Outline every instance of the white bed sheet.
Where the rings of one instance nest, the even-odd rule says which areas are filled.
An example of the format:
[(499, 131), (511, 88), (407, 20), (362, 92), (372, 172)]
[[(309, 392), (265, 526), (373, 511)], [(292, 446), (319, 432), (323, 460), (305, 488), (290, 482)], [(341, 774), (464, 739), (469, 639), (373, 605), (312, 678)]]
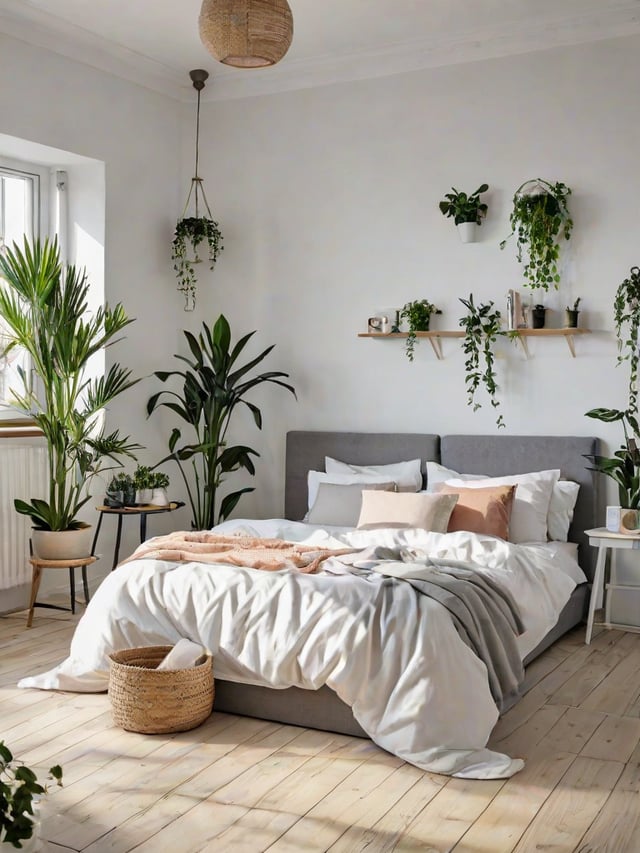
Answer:
[[(440, 604), (417, 593), (409, 584), (395, 584), (378, 575), (370, 578), (261, 571), (225, 566), (141, 560), (125, 565), (109, 575), (94, 595), (73, 636), (69, 658), (50, 672), (21, 680), (18, 686), (90, 692), (105, 691), (108, 683), (108, 654), (115, 649), (175, 642), (184, 636), (207, 647), (214, 655), (217, 678), (282, 688), (294, 685), (314, 690), (327, 683), (352, 709), (356, 720), (378, 745), (425, 770), (470, 778), (504, 778), (518, 771), (523, 763), (484, 748), (499, 714), (490, 694), (485, 666), (459, 637), (448, 612)], [(468, 533), (436, 534), (415, 530), (338, 531), (280, 520), (256, 521), (236, 520), (215, 528), (220, 533), (235, 531), (335, 547), (381, 545), (422, 549), (435, 556), (473, 563), (479, 571), (502, 583), (520, 605), (525, 629), (520, 650), (524, 658), (554, 624), (576, 583), (566, 572), (557, 570), (557, 554), (549, 548), (517, 545)]]

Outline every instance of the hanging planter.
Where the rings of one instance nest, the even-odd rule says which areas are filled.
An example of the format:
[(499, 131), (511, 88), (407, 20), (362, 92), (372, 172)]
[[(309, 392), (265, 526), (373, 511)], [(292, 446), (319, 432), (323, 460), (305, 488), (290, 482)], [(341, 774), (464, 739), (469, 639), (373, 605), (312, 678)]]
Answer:
[(567, 201), (572, 189), (560, 181), (553, 184), (541, 179), (528, 180), (517, 189), (513, 199), (513, 208), (510, 216), (511, 234), (499, 244), (502, 250), (511, 237), (516, 236), (516, 253), (518, 262), (523, 263), (524, 285), (533, 289), (541, 288), (547, 291), (551, 287), (557, 289), (560, 279), (558, 266), (560, 257), (560, 239), (569, 240), (572, 232), (573, 222), (569, 212)]
[[(213, 271), (219, 253), (223, 250), (222, 235), (218, 223), (213, 218), (204, 190), (202, 178), (198, 176), (199, 156), (199, 132), (200, 94), (209, 75), (205, 70), (192, 70), (190, 76), (194, 87), (197, 91), (197, 109), (195, 163), (195, 175), (191, 180), (191, 184), (182, 217), (178, 220), (172, 245), (172, 259), (178, 283), (176, 288), (185, 295), (184, 311), (191, 311), (195, 309), (197, 282), (196, 266), (206, 260)], [(194, 202), (194, 216), (186, 216), (192, 197)], [(204, 207), (207, 216), (201, 215), (201, 201)]]
[(489, 189), (488, 184), (484, 183), (473, 193), (467, 194), (452, 187), (452, 192), (445, 194), (444, 198), (438, 205), (441, 212), (445, 217), (453, 217), (462, 243), (475, 242), (477, 227), (482, 224), (482, 219), (486, 216), (488, 205), (480, 201), (480, 194), (484, 193)]

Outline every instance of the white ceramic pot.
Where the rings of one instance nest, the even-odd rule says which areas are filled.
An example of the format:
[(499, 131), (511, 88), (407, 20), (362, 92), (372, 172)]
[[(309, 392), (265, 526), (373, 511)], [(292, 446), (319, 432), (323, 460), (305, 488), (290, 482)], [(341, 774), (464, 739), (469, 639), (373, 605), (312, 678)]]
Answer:
[(457, 227), (460, 238), (463, 243), (470, 243), (476, 241), (477, 222), (463, 222), (458, 224)]
[(152, 492), (150, 503), (155, 506), (167, 506), (170, 502), (168, 498), (166, 488), (155, 488)]
[(152, 503), (152, 489), (141, 489), (136, 492), (136, 496), (135, 498), (136, 504), (143, 505), (147, 505)]
[(33, 529), (31, 536), (34, 554), (38, 558), (48, 560), (71, 560), (91, 556), (92, 525), (85, 525), (77, 530), (51, 531)]

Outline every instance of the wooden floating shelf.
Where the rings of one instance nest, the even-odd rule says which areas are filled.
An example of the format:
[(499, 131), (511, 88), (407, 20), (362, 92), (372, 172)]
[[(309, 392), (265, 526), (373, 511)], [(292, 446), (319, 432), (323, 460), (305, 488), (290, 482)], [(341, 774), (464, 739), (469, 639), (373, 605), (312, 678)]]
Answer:
[[(573, 337), (591, 333), (591, 329), (579, 328), (544, 328), (540, 329), (525, 328), (513, 330), (508, 330), (508, 336), (519, 340), (527, 358), (529, 354), (526, 337), (564, 337), (571, 353), (572, 357), (576, 357)], [(457, 330), (432, 330), (415, 333), (416, 338), (425, 338), (429, 340), (436, 356), (440, 361), (443, 357), (440, 339), (445, 338), (463, 338), (465, 333)], [(407, 339), (409, 332), (394, 332), (389, 334), (379, 333), (358, 333), (358, 337), (366, 338), (393, 339)]]

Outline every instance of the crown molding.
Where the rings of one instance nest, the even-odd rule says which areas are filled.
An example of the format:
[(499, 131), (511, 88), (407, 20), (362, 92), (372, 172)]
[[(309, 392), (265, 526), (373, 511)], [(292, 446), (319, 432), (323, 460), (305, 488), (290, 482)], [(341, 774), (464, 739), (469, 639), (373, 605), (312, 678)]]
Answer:
[[(620, 37), (640, 34), (640, 0), (631, 0), (622, 6), (609, 8), (600, 0), (599, 6), (576, 16), (522, 23), (502, 24), (493, 27), (391, 45), (375, 50), (340, 56), (326, 56), (307, 59), (288, 59), (271, 68), (246, 70), (217, 66), (202, 100), (211, 102), (259, 96), (344, 82), (376, 78), (441, 66), (459, 64)], [(191, 86), (185, 83), (185, 70), (171, 67), (133, 51), (18, 0), (0, 0), (0, 32), (33, 45), (46, 49), (181, 101), (191, 100)]]
[(61, 19), (18, 0), (0, 0), (0, 33), (6, 35), (132, 82), (161, 94), (180, 100), (185, 99), (185, 88), (182, 78), (184, 71), (172, 68)]

